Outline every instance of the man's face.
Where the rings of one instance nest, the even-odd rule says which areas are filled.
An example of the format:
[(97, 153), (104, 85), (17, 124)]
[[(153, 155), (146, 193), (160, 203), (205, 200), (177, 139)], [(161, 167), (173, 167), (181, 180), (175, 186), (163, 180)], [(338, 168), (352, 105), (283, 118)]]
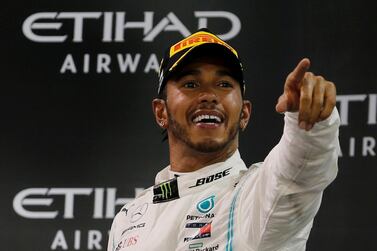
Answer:
[[(230, 68), (226, 66), (224, 60), (213, 58), (199, 58), (183, 66), (172, 78), (168, 80), (166, 87), (167, 94), (166, 105), (168, 120), (168, 129), (169, 142), (172, 141), (182, 143), (194, 150), (201, 152), (214, 152), (219, 151), (231, 146), (238, 146), (238, 133), (240, 126), (240, 122), (245, 106), (242, 98), (240, 85), (232, 76)], [(245, 111), (249, 114), (250, 111)]]

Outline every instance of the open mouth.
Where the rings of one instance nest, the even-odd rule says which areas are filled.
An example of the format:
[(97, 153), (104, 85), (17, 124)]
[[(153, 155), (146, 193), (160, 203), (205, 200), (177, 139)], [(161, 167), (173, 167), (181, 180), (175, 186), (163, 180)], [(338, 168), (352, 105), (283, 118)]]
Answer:
[(209, 112), (201, 111), (200, 112), (196, 112), (192, 117), (192, 122), (197, 125), (210, 125), (217, 126), (223, 123), (224, 119), (223, 115), (221, 113), (213, 111)]
[(194, 123), (203, 123), (216, 124), (221, 123), (221, 118), (217, 116), (213, 115), (200, 115), (196, 117), (193, 120)]

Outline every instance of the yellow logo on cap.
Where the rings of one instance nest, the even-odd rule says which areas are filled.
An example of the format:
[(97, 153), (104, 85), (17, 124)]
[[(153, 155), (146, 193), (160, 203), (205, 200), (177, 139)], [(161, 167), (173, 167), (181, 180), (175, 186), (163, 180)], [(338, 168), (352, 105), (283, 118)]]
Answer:
[(169, 56), (171, 57), (177, 53), (187, 48), (194, 47), (195, 47), (201, 44), (208, 43), (215, 43), (220, 44), (228, 48), (234, 54), (238, 57), (238, 55), (236, 51), (229, 45), (217, 37), (210, 33), (202, 31), (195, 33), (185, 39), (180, 41), (174, 45), (170, 48), (170, 54)]

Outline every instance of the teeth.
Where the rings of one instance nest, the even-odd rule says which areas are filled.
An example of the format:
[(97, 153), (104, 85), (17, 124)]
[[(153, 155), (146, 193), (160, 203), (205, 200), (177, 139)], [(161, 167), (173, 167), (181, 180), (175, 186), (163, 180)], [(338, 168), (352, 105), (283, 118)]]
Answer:
[(212, 115), (198, 115), (200, 116), (195, 117), (193, 121), (195, 123), (197, 123), (205, 119), (209, 119), (214, 120), (219, 123), (221, 122), (221, 120), (218, 116)]

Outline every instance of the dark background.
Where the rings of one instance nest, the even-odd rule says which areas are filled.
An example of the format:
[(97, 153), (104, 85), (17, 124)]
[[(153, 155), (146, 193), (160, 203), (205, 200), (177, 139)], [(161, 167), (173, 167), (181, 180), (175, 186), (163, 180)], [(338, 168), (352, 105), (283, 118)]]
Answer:
[[(14, 209), (13, 200), (18, 193), (29, 188), (105, 188), (117, 188), (116, 198), (131, 198), (135, 196), (135, 188), (146, 188), (153, 184), (155, 173), (168, 164), (167, 144), (161, 142), (161, 133), (154, 121), (150, 104), (157, 91), (157, 74), (153, 71), (143, 73), (150, 54), (156, 54), (159, 62), (164, 48), (183, 37), (178, 31), (163, 31), (151, 42), (143, 42), (143, 29), (126, 29), (123, 42), (102, 42), (103, 18), (84, 20), (83, 43), (72, 42), (73, 20), (41, 20), (37, 22), (62, 22), (60, 30), (34, 30), (37, 34), (54, 35), (69, 35), (64, 43), (40, 43), (29, 40), (22, 32), (23, 22), (32, 14), (43, 12), (126, 12), (126, 21), (143, 21), (145, 10), (154, 12), (153, 27), (170, 12), (174, 13), (191, 33), (198, 29), (194, 11), (225, 11), (235, 14), (241, 22), (241, 29), (238, 35), (227, 41), (239, 51), (244, 64), (247, 93), (253, 104), (252, 120), (247, 130), (241, 135), (240, 152), (246, 164), (261, 161), (278, 141), (282, 131), (282, 116), (274, 112), (274, 105), (282, 90), (285, 78), (302, 57), (309, 57), (312, 62), (311, 71), (336, 83), (339, 95), (367, 94), (364, 102), (349, 102), (348, 125), (341, 125), (340, 137), (343, 156), (339, 160), (339, 176), (325, 192), (321, 208), (316, 218), (307, 248), (311, 251), (356, 250), (377, 250), (377, 245), (374, 240), (377, 226), (376, 145), (373, 154), (362, 155), (362, 142), (365, 137), (377, 140), (376, 123), (367, 124), (369, 99), (377, 93), (377, 9), (372, 1), (189, 1), (185, 2), (171, 1), (156, 2), (152, 1), (39, 1), (7, 1), (0, 13), (1, 50), (0, 69), (1, 73), (0, 90), (0, 190), (2, 201), (0, 208), (1, 250), (51, 250), (58, 231), (62, 231), (69, 251), (74, 249), (74, 231), (81, 231), (81, 244), (79, 250), (90, 250), (87, 244), (89, 230), (102, 232), (101, 248), (92, 250), (105, 250), (112, 217), (93, 218), (93, 192), (88, 196), (74, 196), (74, 219), (68, 219), (63, 216), (65, 201), (62, 195), (31, 196), (27, 198), (54, 198), (51, 206), (23, 206), (30, 211), (59, 211), (55, 219), (32, 219), (21, 216)], [(117, 61), (118, 54), (142, 55), (136, 72), (120, 73)], [(215, 33), (221, 34), (231, 30), (230, 22), (221, 18), (209, 18), (208, 27)], [(111, 73), (96, 73), (96, 59), (101, 52), (111, 56)], [(72, 54), (78, 73), (59, 73), (67, 54)], [(90, 72), (82, 73), (83, 54), (90, 54)], [(349, 154), (351, 140), (355, 141), (355, 154)]]

